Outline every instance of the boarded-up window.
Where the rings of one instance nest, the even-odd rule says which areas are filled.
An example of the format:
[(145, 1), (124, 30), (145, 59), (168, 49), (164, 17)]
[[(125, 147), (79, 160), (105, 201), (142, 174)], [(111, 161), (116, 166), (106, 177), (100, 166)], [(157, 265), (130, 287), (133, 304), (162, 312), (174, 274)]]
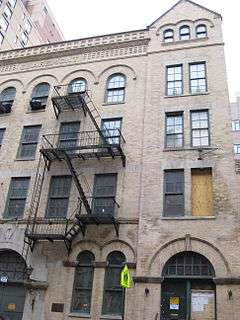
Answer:
[(212, 177), (212, 172), (211, 168), (205, 168), (203, 169), (193, 169), (191, 170), (192, 182), (192, 190), (191, 194), (192, 198), (192, 215), (195, 216), (212, 216), (213, 214), (213, 200)]
[(184, 214), (184, 171), (182, 170), (167, 170), (164, 174), (164, 193), (165, 197), (164, 202), (164, 216), (183, 216)]
[(61, 218), (66, 217), (67, 213), (69, 200), (71, 185), (71, 176), (54, 176), (51, 180), (48, 199), (48, 203), (46, 215), (48, 217), (55, 218), (59, 217)]
[(109, 214), (114, 215), (115, 201), (116, 190), (117, 182), (117, 174), (101, 174), (95, 176), (94, 188), (93, 209), (94, 214)]

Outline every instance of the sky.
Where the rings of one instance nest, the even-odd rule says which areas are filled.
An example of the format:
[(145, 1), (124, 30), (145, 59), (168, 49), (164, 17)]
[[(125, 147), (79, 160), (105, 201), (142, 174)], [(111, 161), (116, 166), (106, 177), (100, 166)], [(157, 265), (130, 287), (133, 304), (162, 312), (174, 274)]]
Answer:
[[(149, 0), (145, 1), (137, 0), (84, 0), (47, 0), (63, 33), (66, 40), (76, 39), (85, 37), (139, 29), (144, 28), (150, 24), (177, 2), (177, 0)], [(224, 37), (230, 100), (235, 101), (236, 94), (240, 96), (240, 81), (238, 74), (240, 71), (240, 39), (239, 35), (240, 25), (240, 2), (237, 0), (198, 0), (196, 2), (223, 15), (223, 31)]]

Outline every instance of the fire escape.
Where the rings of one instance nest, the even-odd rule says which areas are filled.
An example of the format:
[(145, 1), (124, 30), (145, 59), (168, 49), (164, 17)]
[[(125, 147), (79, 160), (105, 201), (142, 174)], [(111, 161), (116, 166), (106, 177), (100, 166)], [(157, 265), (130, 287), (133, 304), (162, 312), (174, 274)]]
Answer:
[[(119, 224), (117, 218), (117, 210), (119, 206), (114, 198), (110, 199), (102, 199), (104, 208), (101, 213), (96, 209), (98, 200), (91, 196), (87, 196), (84, 185), (84, 176), (78, 173), (74, 164), (79, 161), (86, 163), (87, 160), (94, 159), (100, 160), (104, 158), (120, 159), (124, 167), (126, 160), (123, 150), (123, 146), (125, 141), (120, 131), (115, 129), (114, 132), (106, 128), (100, 128), (101, 117), (87, 92), (82, 92), (66, 93), (66, 86), (58, 86), (54, 88), (55, 94), (52, 100), (55, 115), (58, 120), (60, 113), (71, 111), (79, 111), (83, 113), (85, 118), (89, 117), (90, 121), (93, 126), (94, 130), (78, 132), (74, 140), (67, 143), (61, 143), (61, 133), (44, 135), (42, 145), (40, 149), (40, 156), (34, 184), (33, 192), (29, 212), (28, 221), (25, 233), (25, 244), (30, 246), (33, 251), (35, 243), (39, 241), (47, 240), (52, 242), (62, 240), (65, 244), (68, 251), (70, 253), (72, 241), (81, 232), (84, 237), (88, 225), (113, 225), (118, 236), (119, 230)], [(46, 217), (42, 218), (38, 215), (42, 191), (45, 177), (47, 172), (55, 162), (64, 162), (70, 173), (77, 189), (79, 196), (75, 210), (70, 217), (60, 218), (50, 218)]]

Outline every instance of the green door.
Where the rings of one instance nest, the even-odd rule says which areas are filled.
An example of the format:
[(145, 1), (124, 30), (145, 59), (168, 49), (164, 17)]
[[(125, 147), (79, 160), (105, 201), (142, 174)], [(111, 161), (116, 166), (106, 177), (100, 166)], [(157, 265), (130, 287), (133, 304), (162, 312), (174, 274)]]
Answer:
[(4, 317), (4, 320), (22, 320), (25, 301), (26, 293), (26, 289), (25, 287), (17, 286), (7, 286), (0, 285), (0, 315)]

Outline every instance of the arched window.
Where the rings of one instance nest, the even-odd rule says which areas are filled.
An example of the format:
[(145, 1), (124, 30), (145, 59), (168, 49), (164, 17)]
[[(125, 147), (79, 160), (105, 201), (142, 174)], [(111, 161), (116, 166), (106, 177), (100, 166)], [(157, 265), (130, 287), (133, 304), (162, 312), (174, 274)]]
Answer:
[(87, 81), (83, 78), (78, 78), (73, 80), (69, 83), (68, 88), (68, 94), (75, 93), (84, 93), (87, 89)]
[(0, 113), (10, 113), (11, 111), (12, 105), (13, 105), (16, 93), (16, 89), (13, 87), (8, 87), (1, 92), (0, 97)]
[(78, 264), (75, 271), (75, 275), (73, 288), (72, 301), (71, 311), (79, 313), (90, 314), (91, 304), (92, 289), (94, 272), (93, 263), (95, 259), (94, 254), (89, 251), (84, 251), (79, 254), (77, 258)]
[(206, 25), (202, 24), (200, 26), (199, 24), (196, 28), (196, 37), (199, 38), (203, 38), (207, 37), (207, 29)]
[(184, 27), (183, 25), (180, 29), (180, 34), (179, 32), (180, 36), (180, 40), (189, 40), (190, 38), (190, 27), (186, 25)]
[(164, 42), (173, 42), (174, 40), (174, 31), (172, 29), (169, 29), (165, 30), (163, 34)]
[(124, 75), (122, 74), (113, 74), (108, 78), (107, 83), (106, 93), (105, 102), (108, 103), (119, 103), (124, 102), (125, 98), (125, 91), (126, 79)]
[(215, 274), (213, 267), (209, 260), (200, 254), (193, 252), (183, 252), (175, 255), (168, 260), (163, 270), (163, 276), (169, 278), (183, 277), (184, 278), (190, 277), (209, 278), (214, 278)]
[(42, 82), (44, 83), (40, 83), (34, 87), (32, 94), (30, 103), (31, 107), (32, 110), (36, 110), (45, 109), (45, 107), (46, 107), (49, 94), (50, 86), (48, 83)]
[(10, 281), (19, 280), (23, 280), (27, 278), (26, 267), (27, 267), (24, 259), (17, 253), (13, 251), (7, 250), (5, 251), (0, 252), (0, 277), (6, 277)]
[(124, 254), (118, 251), (113, 251), (108, 255), (107, 260), (107, 265), (105, 273), (104, 288), (103, 300), (102, 313), (104, 315), (122, 315), (123, 311), (123, 307), (124, 291), (120, 284), (120, 276), (123, 265), (126, 260)]

